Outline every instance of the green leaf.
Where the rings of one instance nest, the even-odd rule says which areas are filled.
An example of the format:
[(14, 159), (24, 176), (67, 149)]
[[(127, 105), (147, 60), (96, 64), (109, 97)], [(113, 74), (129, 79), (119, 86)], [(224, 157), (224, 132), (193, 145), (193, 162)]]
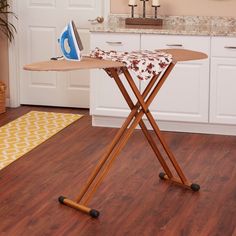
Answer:
[(14, 37), (14, 33), (16, 33), (17, 32), (15, 27), (12, 23), (8, 22), (8, 16), (11, 15), (12, 15), (17, 19), (16, 15), (11, 11), (9, 11), (10, 6), (7, 1), (8, 0), (0, 0), (0, 31), (4, 33), (3, 34), (7, 36), (7, 37), (10, 41), (10, 42), (12, 41)]

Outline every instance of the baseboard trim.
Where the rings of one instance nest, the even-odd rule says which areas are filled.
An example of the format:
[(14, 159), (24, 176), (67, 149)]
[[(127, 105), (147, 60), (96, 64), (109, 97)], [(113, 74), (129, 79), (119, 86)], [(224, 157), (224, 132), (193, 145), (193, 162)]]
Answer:
[[(166, 131), (184, 132), (191, 133), (213, 134), (225, 135), (229, 135), (236, 136), (236, 125), (226, 125), (216, 124), (202, 123), (184, 122), (162, 121), (158, 121), (158, 125), (161, 130)], [(122, 125), (125, 119), (126, 118), (116, 117), (94, 116), (92, 116), (92, 126), (118, 128)], [(145, 120), (144, 119), (145, 125), (146, 123), (148, 129), (151, 130), (150, 124)]]

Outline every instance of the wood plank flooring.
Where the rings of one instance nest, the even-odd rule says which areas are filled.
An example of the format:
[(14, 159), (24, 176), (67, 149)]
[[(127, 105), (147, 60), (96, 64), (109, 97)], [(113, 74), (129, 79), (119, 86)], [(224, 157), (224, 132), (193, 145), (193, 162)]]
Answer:
[(64, 195), (73, 199), (78, 195), (79, 191), (107, 146), (118, 129), (91, 127), (91, 118), (86, 110), (22, 106), (16, 109), (8, 109), (7, 113), (0, 115), (0, 126), (9, 122), (31, 110), (37, 110), (85, 114), (85, 116), (68, 127), (12, 164), (0, 171), (0, 236), (9, 236), (111, 236), (115, 235), (122, 236), (163, 236), (193, 236), (197, 235), (224, 236), (236, 235), (236, 137), (230, 136), (207, 135), (165, 132), (165, 137), (185, 173), (190, 180), (201, 185), (201, 190), (197, 193), (160, 180), (158, 174), (162, 170), (152, 151), (140, 130), (135, 131), (128, 144), (121, 153), (107, 177), (89, 205), (101, 211), (100, 219), (95, 220), (73, 209), (59, 204), (57, 200), (58, 196)]

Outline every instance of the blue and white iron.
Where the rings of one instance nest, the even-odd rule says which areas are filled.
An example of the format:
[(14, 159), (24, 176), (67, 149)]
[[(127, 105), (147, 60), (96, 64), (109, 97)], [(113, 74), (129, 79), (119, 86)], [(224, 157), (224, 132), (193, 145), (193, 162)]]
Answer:
[[(70, 21), (61, 34), (59, 41), (60, 47), (64, 57), (66, 60), (79, 61), (80, 61), (82, 57), (81, 52), (83, 50), (83, 46), (77, 30), (75, 25), (73, 21)], [(66, 48), (65, 41), (67, 41), (68, 47), (68, 51)]]

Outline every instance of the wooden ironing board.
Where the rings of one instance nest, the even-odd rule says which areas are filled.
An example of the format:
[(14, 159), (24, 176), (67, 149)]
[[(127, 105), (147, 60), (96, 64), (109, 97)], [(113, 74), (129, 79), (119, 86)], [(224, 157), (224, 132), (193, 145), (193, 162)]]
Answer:
[[(163, 51), (172, 55), (173, 56), (173, 60), (159, 79), (160, 75), (154, 75), (150, 80), (144, 92), (141, 94), (136, 85), (127, 68), (124, 63), (98, 59), (92, 59), (85, 56), (80, 62), (76, 62), (61, 60), (56, 61), (54, 60), (36, 63), (24, 66), (24, 70), (37, 71), (65, 71), (85, 69), (93, 69), (100, 68), (104, 69), (107, 73), (113, 77), (116, 83), (128, 105), (131, 111), (129, 115), (122, 126), (118, 131), (116, 135), (108, 147), (107, 150), (95, 168), (78, 196), (74, 201), (62, 196), (59, 197), (59, 202), (66, 205), (86, 213), (95, 218), (99, 217), (99, 211), (92, 209), (87, 206), (91, 198), (107, 174), (118, 155), (126, 144), (131, 135), (137, 126), (139, 125), (165, 172), (159, 174), (159, 178), (167, 180), (196, 191), (200, 189), (200, 185), (188, 181), (178, 163), (172, 152), (169, 148), (162, 134), (149, 109), (150, 105), (177, 62), (183, 61), (198, 60), (207, 58), (206, 54), (199, 52), (181, 49), (163, 49)], [(155, 134), (162, 146), (164, 151), (172, 164), (178, 176), (177, 178), (169, 167), (157, 146), (153, 138), (150, 134), (142, 118), (145, 114)], [(117, 68), (123, 73), (137, 99), (137, 103), (135, 105), (129, 95), (128, 91), (124, 86), (120, 78)]]

